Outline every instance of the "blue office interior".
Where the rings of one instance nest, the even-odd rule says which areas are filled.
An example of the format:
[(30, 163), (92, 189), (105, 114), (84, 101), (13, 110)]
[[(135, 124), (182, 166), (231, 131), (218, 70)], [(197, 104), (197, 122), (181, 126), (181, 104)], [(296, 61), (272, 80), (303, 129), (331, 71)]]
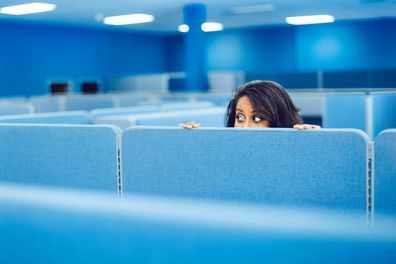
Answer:
[[(377, 19), (360, 21), (339, 21), (335, 23), (318, 25), (258, 27), (243, 29), (236, 29), (207, 33), (206, 44), (207, 65), (208, 71), (244, 71), (247, 79), (272, 79), (278, 81), (287, 88), (317, 88), (316, 72), (324, 72), (324, 88), (396, 88), (396, 33), (396, 19)], [(9, 21), (3, 20), (0, 24), (0, 50), (2, 51), (0, 61), (0, 96), (28, 96), (48, 94), (48, 80), (69, 79), (78, 82), (84, 79), (104, 79), (139, 74), (184, 71), (184, 33), (150, 33), (138, 31), (111, 30), (75, 26), (55, 25)], [(106, 87), (102, 84), (101, 91), (106, 93)]]
[[(117, 27), (87, 24), (50, 24), (12, 20), (0, 15), (0, 254), (0, 263), (67, 263), (97, 262), (204, 263), (340, 263), (396, 263), (396, 49), (396, 18), (338, 21), (331, 24), (296, 26), (263, 26), (204, 33), (198, 20), (193, 28), (184, 18), (196, 38), (192, 40), (190, 34), (132, 30), (135, 26)], [(318, 124), (325, 128), (302, 131), (288, 128), (224, 128), (225, 106), (229, 101), (232, 87), (254, 79), (276, 80), (288, 89), (306, 124)], [(192, 80), (206, 81), (207, 72), (213, 88), (209, 93), (198, 93), (204, 85), (190, 86)], [(181, 129), (179, 124), (194, 120), (203, 125), (198, 129)], [(98, 85), (102, 94), (88, 95), (91, 88), (83, 89), (83, 83)], [(61, 92), (65, 80), (72, 85)], [(204, 46), (196, 39), (204, 36)], [(170, 5), (171, 0), (155, 3)], [(217, 71), (229, 73), (215, 75)]]

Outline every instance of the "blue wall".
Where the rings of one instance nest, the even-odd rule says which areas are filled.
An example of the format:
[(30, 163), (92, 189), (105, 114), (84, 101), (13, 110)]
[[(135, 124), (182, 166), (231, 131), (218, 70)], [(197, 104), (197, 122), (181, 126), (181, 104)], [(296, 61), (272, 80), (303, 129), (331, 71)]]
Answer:
[[(183, 34), (171, 34), (167, 35), (108, 30), (86, 29), (73, 27), (30, 24), (2, 21), (0, 25), (0, 96), (48, 94), (48, 79), (60, 80), (65, 79), (74, 80), (74, 91), (79, 90), (77, 86), (83, 78), (103, 78), (144, 73), (153, 73), (184, 70)], [(207, 33), (208, 70), (240, 70), (250, 73), (287, 73), (314, 72), (319, 70), (340, 72), (354, 70), (396, 69), (396, 19), (386, 19), (369, 21), (340, 22), (319, 25), (266, 27)], [(368, 88), (369, 82), (391, 78), (388, 82), (377, 86), (394, 87), (394, 77), (390, 78), (385, 71), (373, 74), (363, 72)], [(292, 77), (297, 80), (301, 80), (301, 76), (287, 76), (278, 80), (285, 84)], [(312, 87), (305, 83), (297, 84), (293, 81), (290, 86)], [(332, 86), (351, 86), (337, 83)], [(317, 85), (314, 79), (312, 86)], [(359, 82), (356, 86), (363, 86)]]
[[(383, 20), (343, 22), (316, 25), (267, 27), (239, 30), (226, 30), (222, 32), (209, 33), (207, 38), (209, 70), (242, 70), (248, 72), (264, 72), (268, 73), (279, 72), (309, 72), (323, 70), (340, 71), (362, 69), (379, 69), (396, 68), (396, 19), (387, 19)], [(182, 50), (180, 46), (184, 38), (180, 35), (172, 38), (172, 53)], [(181, 56), (167, 63), (170, 70), (181, 70)]]
[(258, 69), (265, 69), (273, 72), (282, 71), (293, 71), (295, 67), (294, 42), (294, 30), (290, 27), (273, 28), (242, 30), (241, 31), (233, 30), (216, 33), (212, 33), (208, 35), (208, 61), (210, 70), (234, 70), (255, 71)]
[(180, 34), (171, 34), (166, 37), (166, 51), (167, 49), (166, 55), (167, 69), (172, 72), (179, 71), (184, 71), (184, 35)]
[(340, 70), (373, 69), (396, 68), (396, 20), (373, 20), (375, 21), (355, 22), (347, 22), (339, 23), (304, 26), (296, 28), (296, 39), (297, 69), (302, 71), (331, 70), (339, 71)]
[[(137, 33), (65, 27), (61, 26), (34, 25), (6, 22), (0, 22), (0, 48), (1, 52), (0, 65), (0, 96), (31, 95), (48, 94), (48, 88), (47, 81), (51, 78), (60, 80), (65, 79), (73, 80), (75, 86), (83, 77), (94, 78), (103, 78), (122, 75), (130, 75), (138, 73), (166, 72), (165, 41), (165, 36), (154, 34)], [(78, 86), (73, 89), (78, 90)]]

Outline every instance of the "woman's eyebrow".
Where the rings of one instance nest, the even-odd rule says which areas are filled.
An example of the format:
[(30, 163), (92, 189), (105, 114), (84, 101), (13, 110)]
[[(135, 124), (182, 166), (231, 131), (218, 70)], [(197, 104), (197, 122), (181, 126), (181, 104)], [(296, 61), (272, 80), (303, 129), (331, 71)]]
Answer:
[(242, 109), (236, 108), (237, 111), (244, 113), (244, 111)]

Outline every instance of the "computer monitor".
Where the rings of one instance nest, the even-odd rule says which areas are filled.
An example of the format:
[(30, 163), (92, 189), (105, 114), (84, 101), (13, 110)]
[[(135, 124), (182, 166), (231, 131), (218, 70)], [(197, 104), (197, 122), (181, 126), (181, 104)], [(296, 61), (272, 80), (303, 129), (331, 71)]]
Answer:
[(96, 94), (98, 91), (99, 86), (98, 82), (94, 81), (88, 81), (86, 82), (82, 82), (81, 87), (81, 92), (84, 94)]
[(64, 94), (68, 93), (70, 84), (68, 83), (70, 82), (50, 82), (50, 90), (51, 94), (55, 95)]

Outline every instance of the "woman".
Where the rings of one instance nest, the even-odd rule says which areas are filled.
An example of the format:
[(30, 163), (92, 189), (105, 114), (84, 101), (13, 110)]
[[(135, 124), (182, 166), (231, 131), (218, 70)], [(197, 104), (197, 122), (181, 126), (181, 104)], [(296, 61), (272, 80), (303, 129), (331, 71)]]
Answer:
[[(227, 113), (225, 123), (226, 127), (260, 127), (267, 128), (271, 127), (282, 128), (310, 129), (321, 127), (316, 125), (302, 124), (301, 117), (298, 112), (299, 110), (294, 104), (289, 95), (281, 85), (272, 81), (252, 81), (247, 83), (236, 91), (227, 108)], [(180, 124), (180, 127), (189, 129), (193, 128), (200, 127), (200, 123), (190, 122), (185, 124)]]

